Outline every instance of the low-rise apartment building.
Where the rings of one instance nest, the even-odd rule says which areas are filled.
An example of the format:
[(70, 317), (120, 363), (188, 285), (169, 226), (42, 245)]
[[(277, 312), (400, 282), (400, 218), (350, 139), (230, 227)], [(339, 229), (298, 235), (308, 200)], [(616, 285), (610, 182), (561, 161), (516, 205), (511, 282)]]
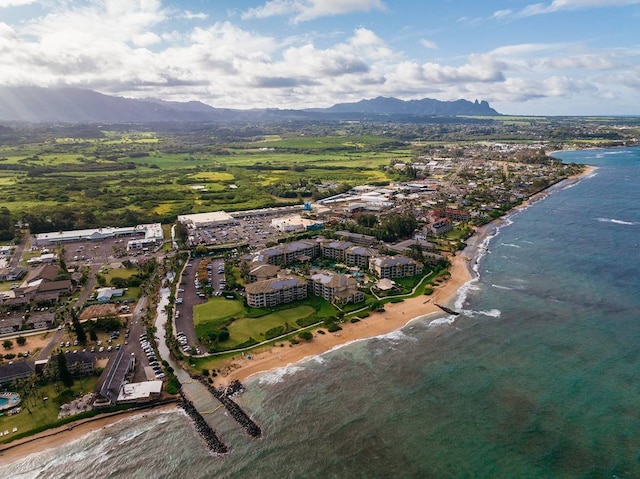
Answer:
[(370, 260), (369, 269), (373, 272), (380, 278), (387, 278), (389, 279), (407, 277), (416, 275), (422, 273), (422, 265), (414, 260), (404, 256), (378, 256)]
[(319, 252), (319, 245), (314, 241), (304, 240), (286, 243), (262, 250), (258, 254), (253, 262), (284, 266), (300, 261), (307, 261), (318, 256)]
[(331, 272), (322, 271), (314, 274), (309, 278), (309, 286), (315, 295), (319, 296), (330, 302), (341, 304), (356, 303), (364, 300), (364, 294), (358, 290), (356, 279), (348, 276)]
[(288, 303), (306, 298), (308, 293), (306, 281), (300, 277), (291, 275), (272, 279), (259, 281), (246, 285), (245, 288), (247, 303), (250, 307), (262, 308), (260, 307), (273, 307), (282, 304)]
[(323, 257), (336, 260), (341, 262), (345, 261), (346, 251), (354, 244), (347, 241), (326, 241), (322, 243), (321, 242), (320, 247), (321, 253)]
[(355, 266), (366, 269), (369, 268), (369, 263), (370, 259), (378, 254), (376, 250), (362, 246), (352, 246), (345, 251), (345, 263), (349, 266)]

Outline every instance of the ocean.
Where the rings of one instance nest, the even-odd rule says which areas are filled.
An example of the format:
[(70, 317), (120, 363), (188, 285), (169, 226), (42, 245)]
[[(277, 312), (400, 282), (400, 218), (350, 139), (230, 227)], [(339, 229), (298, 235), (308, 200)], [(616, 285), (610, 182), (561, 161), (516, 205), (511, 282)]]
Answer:
[(217, 412), (213, 426), (232, 452), (220, 458), (210, 455), (183, 412), (148, 413), (93, 432), (63, 447), (35, 454), (0, 468), (0, 476), (10, 478), (363, 478), (639, 478), (640, 470), (640, 147), (557, 153), (561, 160), (598, 166), (595, 173), (573, 185), (560, 183), (544, 198), (510, 215), (495, 229), (476, 267), (480, 276), (462, 289), (455, 305), (464, 312), (460, 316), (414, 320), (402, 330), (370, 340), (356, 342), (300, 364), (277, 370), (247, 382), (247, 391), (236, 399), (263, 428), (263, 438), (253, 441), (229, 418)]

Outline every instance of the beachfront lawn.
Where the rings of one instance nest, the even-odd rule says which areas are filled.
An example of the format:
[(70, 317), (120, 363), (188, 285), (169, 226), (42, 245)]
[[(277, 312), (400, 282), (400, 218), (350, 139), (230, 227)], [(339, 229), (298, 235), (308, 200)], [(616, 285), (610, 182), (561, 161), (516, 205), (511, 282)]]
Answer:
[(295, 330), (299, 327), (296, 323), (297, 319), (307, 318), (314, 314), (315, 310), (311, 306), (305, 305), (302, 305), (278, 311), (256, 318), (243, 318), (235, 321), (229, 326), (230, 338), (225, 347), (231, 348), (248, 341), (252, 338), (260, 341), (267, 340), (285, 333)]
[(235, 317), (243, 317), (247, 312), (242, 302), (238, 300), (231, 300), (221, 297), (215, 297), (209, 299), (206, 303), (194, 306), (194, 323), (197, 329), (199, 325), (209, 323), (213, 321), (217, 322)]
[(228, 325), (236, 318), (245, 317), (247, 312), (242, 302), (238, 300), (230, 300), (220, 297), (210, 298), (206, 303), (195, 306), (193, 310), (194, 326), (196, 334), (198, 338), (207, 338), (213, 333)]
[[(41, 430), (55, 425), (58, 420), (58, 415), (61, 405), (75, 398), (93, 391), (98, 379), (95, 375), (76, 379), (71, 389), (71, 394), (65, 389), (56, 390), (51, 384), (38, 388), (33, 396), (29, 398), (29, 409), (26, 405), (27, 398), (22, 398), (21, 412), (10, 416), (4, 415), (0, 416), (0, 431), (9, 431), (9, 435), (0, 438), (0, 442), (8, 442), (16, 435), (37, 429)], [(18, 428), (17, 433), (12, 433), (14, 427)], [(44, 402), (43, 397), (50, 398)]]
[(196, 335), (204, 341), (218, 333), (223, 327), (229, 331), (229, 338), (224, 340), (219, 344), (212, 344), (215, 350), (222, 351), (236, 348), (241, 346), (264, 341), (320, 321), (324, 318), (337, 315), (337, 310), (332, 305), (323, 299), (312, 295), (304, 300), (272, 308), (246, 308), (240, 300), (228, 300), (224, 298), (211, 298), (206, 304), (198, 305), (194, 308), (194, 323)]

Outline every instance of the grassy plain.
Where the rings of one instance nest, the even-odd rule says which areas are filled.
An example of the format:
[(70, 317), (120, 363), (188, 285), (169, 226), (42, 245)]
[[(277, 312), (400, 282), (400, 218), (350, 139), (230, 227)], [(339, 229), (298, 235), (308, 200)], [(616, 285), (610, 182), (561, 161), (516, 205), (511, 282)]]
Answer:
[[(178, 214), (216, 210), (240, 210), (282, 204), (300, 203), (309, 196), (302, 196), (300, 181), (306, 185), (307, 195), (319, 195), (331, 185), (382, 182), (391, 180), (394, 174), (385, 170), (390, 164), (411, 159), (414, 154), (409, 144), (374, 135), (329, 134), (322, 136), (270, 135), (212, 145), (211, 140), (195, 146), (165, 133), (105, 130), (99, 138), (56, 137), (30, 144), (0, 145), (0, 201), (17, 217), (28, 215), (35, 230), (81, 228), (97, 226), (134, 224), (148, 221), (173, 222)], [(281, 197), (273, 192), (273, 185), (294, 191), (293, 197)]]

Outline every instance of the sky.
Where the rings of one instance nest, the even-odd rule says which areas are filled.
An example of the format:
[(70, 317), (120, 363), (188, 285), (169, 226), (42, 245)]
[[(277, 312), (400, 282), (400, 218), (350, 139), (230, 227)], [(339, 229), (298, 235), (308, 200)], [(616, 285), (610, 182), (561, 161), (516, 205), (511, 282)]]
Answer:
[(315, 0), (0, 0), (0, 85), (53, 87), (72, 86), (130, 98), (159, 98), (172, 101), (200, 101), (219, 108), (312, 108), (384, 96), (404, 99), (487, 100), (499, 113), (525, 115), (640, 115), (640, 0)]

